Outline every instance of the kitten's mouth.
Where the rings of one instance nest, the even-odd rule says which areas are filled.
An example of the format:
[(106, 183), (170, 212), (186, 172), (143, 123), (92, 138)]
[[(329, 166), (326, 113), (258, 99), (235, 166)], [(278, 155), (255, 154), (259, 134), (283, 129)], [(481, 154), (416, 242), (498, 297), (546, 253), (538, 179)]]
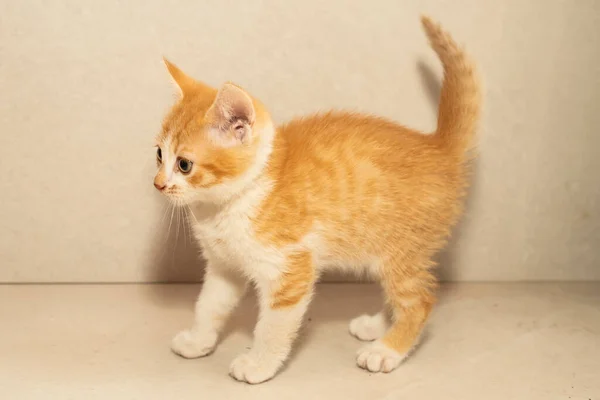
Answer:
[(174, 201), (182, 201), (183, 199), (183, 197), (181, 193), (165, 193), (166, 196), (170, 199)]
[(177, 187), (175, 186), (171, 186), (173, 187), (165, 188), (162, 192), (163, 194), (169, 197), (181, 197), (183, 196), (183, 192)]

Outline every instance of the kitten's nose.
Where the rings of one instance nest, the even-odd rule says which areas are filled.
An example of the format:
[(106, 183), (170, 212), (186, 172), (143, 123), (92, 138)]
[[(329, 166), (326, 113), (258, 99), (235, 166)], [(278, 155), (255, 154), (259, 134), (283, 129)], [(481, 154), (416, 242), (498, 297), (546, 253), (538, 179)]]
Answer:
[(166, 186), (166, 184), (164, 183), (159, 183), (155, 181), (154, 184), (155, 188), (159, 190), (160, 191), (162, 191)]

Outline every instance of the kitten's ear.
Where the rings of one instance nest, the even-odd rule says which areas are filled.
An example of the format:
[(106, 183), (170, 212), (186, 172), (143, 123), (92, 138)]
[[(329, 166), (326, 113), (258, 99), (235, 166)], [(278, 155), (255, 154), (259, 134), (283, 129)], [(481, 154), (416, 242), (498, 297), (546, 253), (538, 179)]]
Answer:
[(252, 135), (252, 130), (255, 120), (255, 109), (251, 98), (242, 88), (230, 83), (226, 83), (218, 92), (213, 103), (207, 112), (206, 118), (212, 134), (215, 136), (215, 140), (220, 144), (227, 147), (248, 143)]
[(163, 56), (163, 61), (179, 91), (180, 96), (184, 97), (188, 94), (199, 91), (214, 92), (214, 89), (198, 81), (191, 77), (186, 74), (175, 65), (165, 58)]

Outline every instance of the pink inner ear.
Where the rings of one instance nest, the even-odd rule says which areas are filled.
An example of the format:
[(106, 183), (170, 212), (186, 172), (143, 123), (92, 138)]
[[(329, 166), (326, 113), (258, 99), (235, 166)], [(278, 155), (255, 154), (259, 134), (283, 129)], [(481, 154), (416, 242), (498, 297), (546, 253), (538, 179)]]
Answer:
[(225, 84), (218, 93), (216, 98), (208, 113), (212, 115), (212, 121), (218, 129), (219, 134), (230, 139), (234, 139), (239, 142), (244, 143), (248, 140), (253, 125), (255, 121), (255, 112), (252, 100), (248, 94), (240, 88), (231, 84)]
[(238, 119), (248, 121), (251, 125), (254, 123), (255, 113), (251, 97), (240, 88), (231, 84), (225, 84), (218, 93), (215, 101), (214, 106), (221, 111), (220, 117), (226, 119), (230, 122)]
[(244, 143), (247, 139), (249, 135), (250, 130), (250, 126), (246, 123), (242, 121), (239, 120), (234, 123), (233, 129), (235, 133), (236, 138), (241, 142)]
[[(234, 119), (243, 120), (247, 121), (251, 126), (254, 122), (254, 111), (253, 106), (249, 98), (247, 99), (238, 99), (230, 104), (231, 113), (232, 113), (231, 117)], [(242, 95), (247, 96), (243, 92)], [(235, 129), (237, 129), (237, 125), (236, 123)]]

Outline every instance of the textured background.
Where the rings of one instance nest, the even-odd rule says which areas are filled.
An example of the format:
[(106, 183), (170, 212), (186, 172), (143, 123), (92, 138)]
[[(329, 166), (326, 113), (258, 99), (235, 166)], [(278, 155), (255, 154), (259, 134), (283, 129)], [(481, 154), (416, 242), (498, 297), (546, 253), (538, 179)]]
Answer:
[(443, 22), (479, 63), (486, 80), (486, 114), (481, 134), (481, 158), (477, 165), (467, 213), (447, 251), (440, 256), (442, 277), (454, 280), (600, 280), (600, 132), (600, 33), (600, 1), (516, 0), (341, 1), (179, 1), (7, 0), (0, 2), (0, 114), (2, 142), (0, 193), (0, 281), (11, 282), (114, 282), (184, 280), (200, 277), (194, 246), (181, 228), (167, 237), (165, 204), (152, 187), (154, 164), (153, 138), (172, 99), (172, 87), (160, 59), (163, 54), (197, 77), (215, 85), (230, 79), (244, 86), (268, 105), (277, 121), (334, 106), (381, 114), (426, 131), (434, 128), (441, 69), (421, 33), (418, 17), (422, 11)]

